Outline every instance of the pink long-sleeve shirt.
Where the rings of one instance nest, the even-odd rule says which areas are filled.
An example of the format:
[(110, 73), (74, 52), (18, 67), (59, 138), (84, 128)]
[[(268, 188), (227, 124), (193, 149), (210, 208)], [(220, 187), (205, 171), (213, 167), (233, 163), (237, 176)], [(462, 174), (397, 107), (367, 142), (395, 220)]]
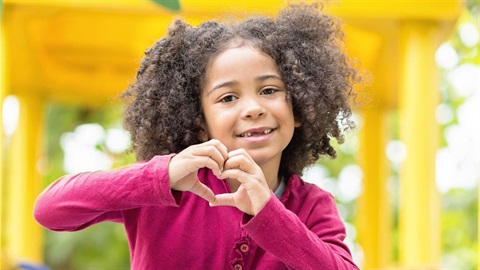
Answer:
[[(124, 224), (129, 242), (132, 269), (330, 269), (358, 269), (353, 262), (349, 250), (343, 242), (345, 229), (337, 211), (333, 196), (314, 185), (304, 182), (298, 175), (292, 175), (288, 180), (287, 186), (280, 199), (273, 196), (256, 216), (252, 217), (233, 207), (210, 207), (207, 201), (189, 192), (171, 191), (167, 172), (170, 156), (156, 156), (149, 161), (110, 171), (84, 173), (63, 177), (52, 184), (37, 198), (34, 214), (39, 223), (50, 230), (59, 231), (77, 231), (103, 221), (119, 222)], [(213, 190), (214, 194), (231, 192), (227, 183), (216, 178), (209, 169), (200, 169), (198, 175), (199, 179)]]

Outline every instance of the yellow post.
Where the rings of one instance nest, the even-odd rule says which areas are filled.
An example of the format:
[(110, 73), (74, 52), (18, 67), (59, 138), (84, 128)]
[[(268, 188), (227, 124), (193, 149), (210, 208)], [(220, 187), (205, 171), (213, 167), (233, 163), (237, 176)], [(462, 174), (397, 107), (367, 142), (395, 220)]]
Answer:
[(17, 95), (20, 105), (20, 110), (19, 121), (17, 129), (11, 138), (11, 142), (8, 151), (8, 162), (6, 168), (6, 187), (7, 191), (5, 200), (6, 204), (5, 212), (6, 220), (4, 224), (7, 234), (3, 236), (5, 241), (5, 248), (11, 258), (37, 262), (41, 262), (43, 258), (42, 251), (43, 231), (33, 218), (33, 207), (35, 198), (39, 193), (42, 187), (42, 182), (37, 167), (38, 161), (40, 156), (42, 141), (44, 116), (43, 111), (43, 101), (36, 96), (26, 95)]
[(407, 147), (407, 156), (400, 169), (400, 180), (399, 237), (399, 254), (400, 264), (408, 269), (433, 268), (439, 268), (440, 252), (440, 199), (435, 182), (435, 157), (439, 139), (439, 128), (434, 116), (435, 109), (439, 101), (439, 91), (436, 65), (434, 61), (434, 55), (436, 48), (435, 30), (437, 25), (433, 23), (417, 21), (419, 22), (406, 22), (401, 25), (400, 30), (401, 43), (400, 48), (401, 57), (399, 97), (400, 139)]
[(388, 198), (388, 194), (386, 186), (387, 182), (387, 170), (388, 166), (385, 153), (386, 137), (387, 137), (386, 116), (385, 108), (376, 108), (365, 109), (362, 113), (361, 141), (359, 154), (360, 156), (360, 162), (363, 172), (363, 192), (358, 202), (358, 216), (357, 220), (358, 236), (359, 241), (364, 253), (365, 260), (363, 268), (367, 269), (391, 267), (392, 261), (392, 251), (391, 247), (392, 241), (392, 216), (391, 203)]
[[(5, 160), (4, 156), (5, 152), (5, 147), (4, 143), (5, 139), (3, 128), (3, 101), (6, 94), (6, 89), (7, 85), (6, 78), (6, 65), (5, 60), (6, 56), (5, 51), (5, 44), (4, 25), (3, 22), (0, 26), (0, 120), (0, 148), (1, 146), (0, 153), (0, 245), (0, 254), (1, 258), (0, 267), (4, 268), (7, 264), (7, 260), (4, 248), (4, 236), (5, 238), (4, 229), (5, 229), (4, 224), (5, 220), (4, 213), (4, 199), (5, 189), (4, 191), (5, 183), (5, 167), (4, 169)], [(0, 21), (2, 21), (2, 7), (3, 9), (2, 3), (0, 3)]]

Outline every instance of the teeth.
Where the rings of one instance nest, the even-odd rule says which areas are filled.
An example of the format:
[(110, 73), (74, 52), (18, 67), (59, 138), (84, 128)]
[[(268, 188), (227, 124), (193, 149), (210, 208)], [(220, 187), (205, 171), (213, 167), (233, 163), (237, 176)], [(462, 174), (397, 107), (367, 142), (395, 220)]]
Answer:
[[(252, 133), (248, 132), (241, 134), (240, 137), (251, 137), (252, 135)], [(267, 129), (262, 132), (260, 133), (267, 134), (268, 134), (272, 132), (272, 129)]]

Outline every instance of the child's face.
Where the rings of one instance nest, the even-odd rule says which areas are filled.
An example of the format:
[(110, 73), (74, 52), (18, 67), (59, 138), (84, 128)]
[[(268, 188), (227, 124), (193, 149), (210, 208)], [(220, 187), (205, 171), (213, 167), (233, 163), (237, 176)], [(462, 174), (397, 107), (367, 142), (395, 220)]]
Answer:
[(294, 119), (291, 101), (286, 101), (286, 87), (273, 59), (260, 51), (250, 46), (244, 46), (228, 49), (214, 58), (207, 69), (205, 82), (201, 97), (205, 120), (205, 132), (200, 133), (200, 138), (204, 141), (211, 139), (219, 139), (230, 151), (240, 148), (245, 149), (258, 165), (274, 162), (279, 164), (282, 152), (290, 142), (297, 124)]

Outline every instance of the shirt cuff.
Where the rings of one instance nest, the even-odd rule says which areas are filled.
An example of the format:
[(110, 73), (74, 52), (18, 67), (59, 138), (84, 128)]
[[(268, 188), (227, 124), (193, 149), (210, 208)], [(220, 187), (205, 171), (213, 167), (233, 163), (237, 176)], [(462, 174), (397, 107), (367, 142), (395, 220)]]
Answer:
[(246, 214), (245, 213), (242, 219), (242, 228), (249, 232), (251, 235), (255, 234), (259, 231), (266, 228), (277, 215), (278, 211), (281, 211), (282, 208), (285, 209), (284, 205), (280, 202), (276, 196), (271, 191), (271, 196), (269, 200), (259, 213), (257, 215), (253, 216)]
[(160, 201), (162, 205), (167, 206), (173, 206), (178, 207), (180, 203), (182, 196), (183, 192), (172, 190), (170, 186), (168, 172), (168, 168), (170, 161), (176, 154), (171, 154), (164, 156), (156, 156), (152, 158), (149, 162), (148, 170), (149, 176), (153, 178), (157, 182), (157, 186), (158, 196)]

